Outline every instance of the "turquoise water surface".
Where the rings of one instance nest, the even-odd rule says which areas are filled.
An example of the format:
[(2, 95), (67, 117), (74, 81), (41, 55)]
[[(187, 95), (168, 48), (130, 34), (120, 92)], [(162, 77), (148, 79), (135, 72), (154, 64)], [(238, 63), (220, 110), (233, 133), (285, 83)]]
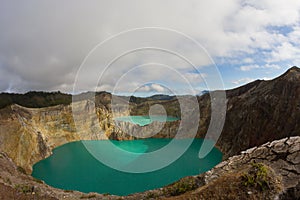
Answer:
[(152, 121), (164, 122), (165, 121), (174, 121), (179, 120), (179, 118), (170, 116), (166, 116), (154, 115), (150, 116), (152, 117), (148, 116), (126, 116), (118, 117), (114, 118), (114, 120), (119, 121), (132, 122), (130, 123), (138, 124), (140, 126), (144, 126), (149, 124), (153, 122)]
[[(67, 190), (76, 190), (84, 192), (89, 192), (108, 193), (118, 195), (126, 195), (137, 192), (158, 188), (169, 184), (185, 176), (194, 175), (207, 171), (220, 162), (222, 158), (222, 154), (219, 150), (215, 148), (203, 159), (198, 159), (198, 153), (203, 140), (195, 138), (191, 145), (181, 157), (166, 167), (156, 171), (144, 173), (132, 173), (122, 172), (111, 168), (101, 163), (92, 156), (81, 141), (66, 144), (54, 149), (51, 156), (37, 163), (33, 167), (32, 176), (39, 179), (43, 180), (51, 186)], [(119, 159), (112, 149), (107, 149), (107, 143), (113, 142), (115, 146), (124, 150), (142, 154), (148, 152), (153, 152), (167, 145), (173, 139), (142, 139), (144, 140), (121, 141), (84, 141), (84, 143), (97, 145), (97, 150), (106, 154), (116, 159)], [(180, 145), (180, 139), (176, 144)], [(126, 160), (126, 158), (119, 158), (122, 160)], [(129, 159), (127, 162), (131, 162)]]

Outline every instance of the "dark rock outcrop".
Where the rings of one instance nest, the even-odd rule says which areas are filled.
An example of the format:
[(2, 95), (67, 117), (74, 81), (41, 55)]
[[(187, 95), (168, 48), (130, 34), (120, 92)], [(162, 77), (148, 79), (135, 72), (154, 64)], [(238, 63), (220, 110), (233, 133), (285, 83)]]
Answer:
[[(269, 81), (256, 81), (235, 89), (226, 91), (228, 101), (226, 119), (223, 131), (218, 141), (217, 145), (224, 154), (226, 158), (234, 155), (243, 150), (271, 141), (291, 136), (300, 136), (300, 69), (296, 67), (292, 67), (285, 73), (279, 77)], [(208, 121), (208, 118), (202, 121)], [(205, 127), (205, 124), (200, 126)]]
[[(284, 187), (284, 192), (290, 191), (292, 188), (296, 188), (300, 181), (300, 137), (293, 137), (289, 138), (286, 138), (272, 142), (268, 142), (258, 147), (254, 147), (245, 151), (241, 152), (241, 155), (234, 156), (216, 166), (215, 168), (205, 174), (205, 182), (210, 182), (215, 179), (221, 176), (231, 170), (237, 169), (246, 164), (252, 162), (259, 163), (263, 163), (270, 167), (274, 170), (276, 174), (280, 175), (282, 179), (282, 183)], [(300, 196), (296, 197), (300, 199)], [(283, 193), (282, 197), (285, 195)]]
[(47, 155), (47, 154), (50, 150), (46, 143), (46, 141), (44, 141), (44, 139), (41, 133), (39, 132), (38, 131), (37, 138), (39, 151), (41, 155), (41, 157), (45, 158)]

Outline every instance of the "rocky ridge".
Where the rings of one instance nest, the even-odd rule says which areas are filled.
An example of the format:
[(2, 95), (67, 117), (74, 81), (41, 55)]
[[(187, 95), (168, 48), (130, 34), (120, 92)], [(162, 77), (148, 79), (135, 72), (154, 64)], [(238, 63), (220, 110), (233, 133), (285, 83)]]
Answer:
[(239, 152), (255, 146), (258, 146), (269, 141), (277, 140), (286, 137), (300, 135), (300, 68), (296, 67), (292, 67), (284, 74), (272, 80), (265, 81), (259, 80), (240, 87), (235, 89), (226, 91), (228, 101), (227, 108), (226, 118), (223, 130), (219, 139), (217, 145), (224, 154), (226, 158), (235, 155)]

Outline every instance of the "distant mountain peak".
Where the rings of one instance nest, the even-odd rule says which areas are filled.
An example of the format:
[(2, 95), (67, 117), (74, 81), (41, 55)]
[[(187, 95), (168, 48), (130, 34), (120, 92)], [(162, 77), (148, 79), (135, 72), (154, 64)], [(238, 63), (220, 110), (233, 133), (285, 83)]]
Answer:
[(300, 68), (296, 66), (294, 66), (289, 69), (283, 74), (279, 77), (277, 78), (282, 78), (292, 81), (297, 81), (295, 80), (299, 81), (300, 79)]
[(292, 67), (286, 71), (289, 73), (300, 73), (300, 68), (296, 66), (294, 66)]

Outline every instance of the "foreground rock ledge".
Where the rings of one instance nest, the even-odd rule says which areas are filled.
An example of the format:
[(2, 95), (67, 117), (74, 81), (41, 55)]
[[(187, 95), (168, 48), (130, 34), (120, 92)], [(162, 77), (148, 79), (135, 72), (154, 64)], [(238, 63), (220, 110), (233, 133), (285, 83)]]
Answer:
[[(287, 138), (266, 143), (261, 146), (252, 148), (244, 151), (239, 155), (231, 157), (217, 165), (215, 168), (203, 174), (184, 178), (166, 187), (122, 197), (118, 196), (108, 195), (93, 193), (86, 194), (75, 191), (69, 191), (53, 188), (34, 178), (23, 173), (21, 168), (20, 170), (5, 153), (0, 153), (0, 199), (82, 199), (177, 199), (230, 199), (234, 198), (245, 199), (300, 199), (299, 191), (300, 185), (300, 136)], [(261, 189), (258, 184), (252, 186), (245, 184), (244, 176), (252, 170), (254, 165), (258, 165), (252, 163), (259, 163), (268, 172), (267, 181), (268, 179), (267, 188)]]

